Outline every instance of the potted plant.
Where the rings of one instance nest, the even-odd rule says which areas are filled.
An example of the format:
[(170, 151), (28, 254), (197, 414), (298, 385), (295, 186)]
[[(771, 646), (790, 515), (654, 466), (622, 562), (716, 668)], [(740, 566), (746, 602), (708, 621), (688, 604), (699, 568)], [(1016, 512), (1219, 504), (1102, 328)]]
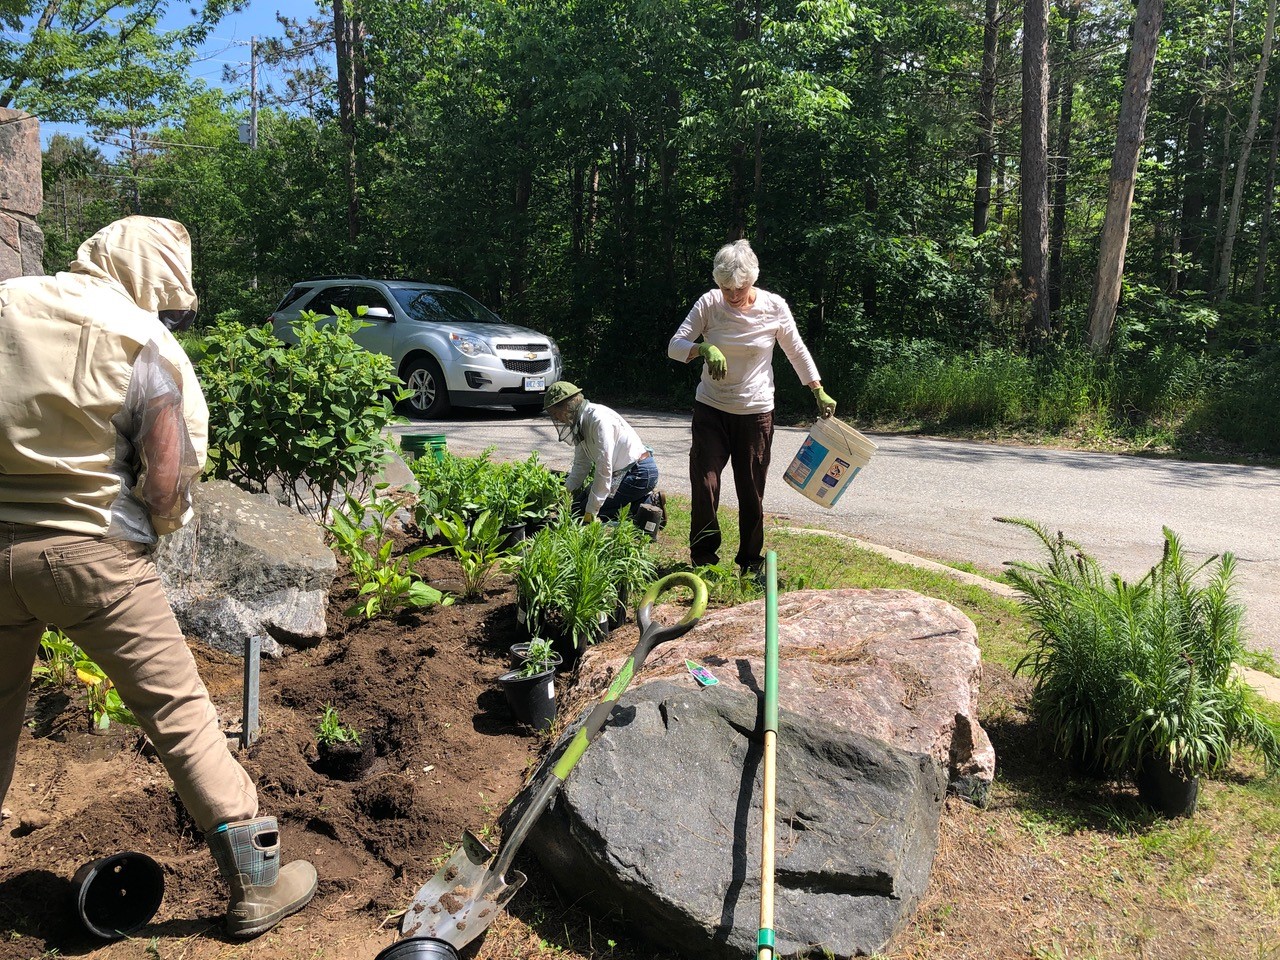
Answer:
[(517, 669), (504, 673), (498, 678), (509, 706), (516, 720), (540, 730), (550, 730), (556, 712), (554, 684), (555, 668), (560, 659), (553, 650), (550, 642), (541, 638), (535, 638), (528, 644), (523, 664)]
[(338, 710), (331, 704), (326, 704), (316, 732), (318, 759), (314, 769), (333, 779), (348, 781), (358, 780), (370, 767), (375, 757), (374, 744), (365, 742), (360, 731), (354, 727), (342, 723)]
[(652, 578), (655, 567), (648, 553), (648, 538), (630, 523), (606, 524), (583, 524), (564, 511), (532, 538), (521, 554), (509, 560), (508, 569), (515, 577), (519, 606), (530, 634), (549, 638), (568, 666), (574, 663), (585, 647), (607, 632), (609, 617), (615, 614), (622, 599)]
[[(1030, 651), (1016, 669), (1030, 671), (1035, 679), (1032, 704), (1034, 714), (1058, 756), (1112, 776), (1133, 776), (1142, 800), (1170, 817), (1194, 813), (1199, 779), (1225, 767), (1237, 746), (1254, 748), (1270, 767), (1280, 763), (1280, 727), (1258, 708), (1255, 696), (1234, 669), (1243, 662), (1242, 607), (1231, 599), (1235, 562), (1230, 553), (1193, 568), (1187, 563), (1176, 534), (1165, 528), (1162, 559), (1139, 581), (1131, 585), (1115, 574), (1106, 575), (1078, 545), (1027, 521), (1012, 521), (1034, 532), (1050, 552), (1046, 565), (1010, 564), (1009, 578), (1023, 596), (1022, 604), (1037, 624)], [(1216, 563), (1206, 580), (1200, 575)]]

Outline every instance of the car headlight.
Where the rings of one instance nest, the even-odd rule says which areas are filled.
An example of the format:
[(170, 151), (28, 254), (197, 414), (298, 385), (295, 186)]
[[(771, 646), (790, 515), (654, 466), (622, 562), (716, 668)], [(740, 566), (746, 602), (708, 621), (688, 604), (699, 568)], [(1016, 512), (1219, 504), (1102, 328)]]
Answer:
[(477, 336), (454, 333), (450, 333), (450, 340), (453, 346), (461, 353), (468, 356), (475, 356), (485, 354), (490, 354), (494, 352), (486, 341)]

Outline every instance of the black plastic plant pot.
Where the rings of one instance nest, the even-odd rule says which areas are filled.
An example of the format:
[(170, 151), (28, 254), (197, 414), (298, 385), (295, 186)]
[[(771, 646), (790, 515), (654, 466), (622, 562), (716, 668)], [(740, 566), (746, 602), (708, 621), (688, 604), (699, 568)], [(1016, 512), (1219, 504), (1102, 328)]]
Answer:
[(1148, 758), (1137, 771), (1135, 778), (1140, 800), (1165, 816), (1172, 818), (1193, 816), (1198, 802), (1199, 777), (1185, 777), (1180, 773), (1170, 770), (1167, 764), (1155, 758)]
[(556, 713), (554, 682), (555, 672), (553, 668), (529, 677), (520, 677), (517, 670), (502, 674), (498, 679), (510, 708), (517, 721), (543, 731), (551, 729)]
[(379, 953), (374, 960), (459, 960), (459, 955), (456, 949), (446, 941), (430, 937), (415, 937), (397, 941)]
[(164, 873), (158, 863), (145, 854), (134, 852), (122, 852), (87, 863), (77, 870), (72, 881), (78, 917), (89, 932), (103, 939), (116, 940), (135, 933), (150, 921), (162, 901), (164, 889)]
[(505, 525), (501, 528), (504, 538), (500, 545), (500, 549), (505, 550), (513, 549), (517, 545), (527, 539), (528, 531), (527, 524), (523, 522)]

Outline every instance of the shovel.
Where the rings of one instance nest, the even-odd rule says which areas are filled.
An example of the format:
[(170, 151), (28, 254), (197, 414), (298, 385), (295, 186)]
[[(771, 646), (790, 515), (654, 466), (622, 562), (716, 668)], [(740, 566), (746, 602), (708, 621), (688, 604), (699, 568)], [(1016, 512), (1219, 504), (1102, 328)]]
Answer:
[[(435, 875), (417, 893), (400, 924), (403, 937), (434, 938), (460, 949), (482, 933), (525, 882), (525, 875), (509, 868), (527, 835), (590, 744), (600, 735), (617, 701), (656, 644), (677, 638), (692, 629), (705, 611), (708, 597), (706, 584), (693, 573), (681, 572), (666, 576), (650, 586), (642, 598), (636, 614), (642, 636), (601, 701), (592, 710), (504, 839), (496, 859), (492, 851), (470, 831), (465, 831), (459, 848)], [(662, 593), (677, 586), (687, 586), (694, 592), (692, 607), (680, 622), (667, 626), (651, 621), (652, 607)]]

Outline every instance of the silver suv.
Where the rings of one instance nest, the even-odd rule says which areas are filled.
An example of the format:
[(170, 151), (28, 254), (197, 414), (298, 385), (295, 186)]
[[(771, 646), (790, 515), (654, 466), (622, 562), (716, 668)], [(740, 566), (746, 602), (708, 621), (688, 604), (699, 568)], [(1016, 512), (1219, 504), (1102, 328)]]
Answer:
[(318, 278), (296, 283), (269, 318), (276, 336), (288, 343), (297, 342), (290, 325), (305, 310), (332, 317), (336, 308), (344, 308), (354, 315), (363, 307), (365, 325), (354, 337), (365, 349), (390, 356), (411, 393), (404, 412), (423, 418), (437, 418), (454, 406), (510, 406), (540, 410), (546, 386), (562, 377), (561, 353), (553, 339), (528, 328), (508, 324), (460, 289), (410, 280), (379, 280), (356, 276)]

